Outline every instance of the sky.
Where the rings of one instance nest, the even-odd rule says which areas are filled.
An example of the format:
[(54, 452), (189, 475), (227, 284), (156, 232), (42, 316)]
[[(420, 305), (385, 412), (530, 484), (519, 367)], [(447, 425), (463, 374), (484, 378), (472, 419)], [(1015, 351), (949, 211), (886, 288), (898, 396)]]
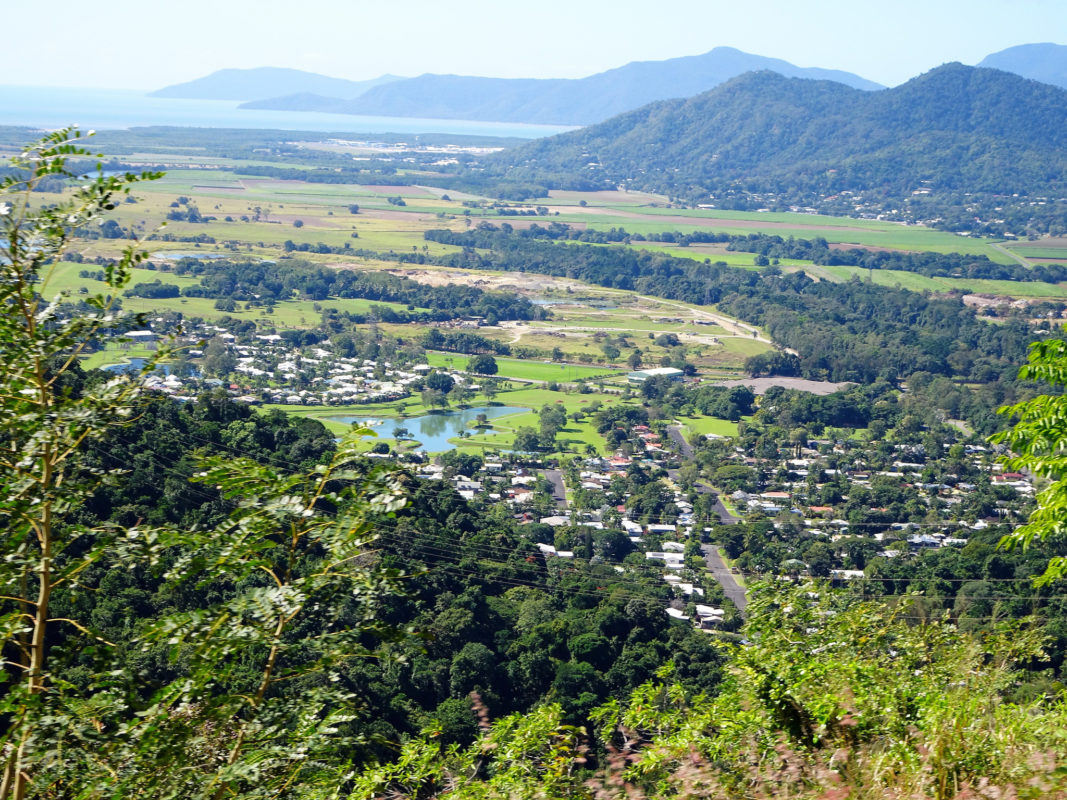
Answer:
[(197, 78), (221, 68), (290, 67), (358, 81), (387, 73), (412, 76), (428, 72), (501, 77), (578, 78), (638, 60), (659, 60), (707, 52), (717, 46), (730, 46), (754, 54), (785, 59), (798, 66), (843, 69), (891, 87), (950, 60), (973, 65), (989, 54), (1017, 44), (1053, 41), (1067, 44), (1067, 0), (554, 0), (178, 0), (108, 0), (87, 5), (83, 0), (54, 0), (45, 5), (0, 1), (6, 32), (0, 84), (149, 90)]

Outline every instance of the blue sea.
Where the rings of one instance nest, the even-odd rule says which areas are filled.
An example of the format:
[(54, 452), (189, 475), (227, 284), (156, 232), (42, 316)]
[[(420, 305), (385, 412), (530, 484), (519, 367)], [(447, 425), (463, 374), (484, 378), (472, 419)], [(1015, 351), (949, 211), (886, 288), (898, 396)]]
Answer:
[(102, 130), (149, 126), (298, 130), (347, 134), (386, 133), (435, 133), (527, 138), (532, 139), (567, 131), (572, 127), (529, 124), (411, 118), (359, 116), (339, 114), (238, 109), (239, 101), (196, 100), (153, 98), (140, 91), (13, 86), (0, 86), (0, 125), (31, 126), (51, 129), (76, 124), (83, 130), (93, 129)]

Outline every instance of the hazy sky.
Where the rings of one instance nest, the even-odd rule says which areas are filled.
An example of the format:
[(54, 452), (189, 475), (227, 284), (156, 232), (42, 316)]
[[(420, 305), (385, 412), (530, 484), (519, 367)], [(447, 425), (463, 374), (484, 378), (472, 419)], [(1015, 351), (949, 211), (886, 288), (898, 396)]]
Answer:
[(350, 79), (366, 79), (386, 72), (407, 76), (429, 72), (508, 77), (581, 77), (635, 60), (656, 60), (703, 53), (717, 46), (731, 46), (755, 54), (783, 58), (799, 66), (843, 69), (891, 86), (950, 60), (973, 64), (988, 54), (1016, 44), (1051, 41), (1067, 43), (1067, 0), (641, 0), (285, 0), (104, 0), (98, 3), (51, 0), (41, 13), (30, 3), (1, 0), (0, 13), (7, 35), (0, 59), (2, 84), (149, 89), (196, 78), (220, 68), (270, 66), (297, 68)]

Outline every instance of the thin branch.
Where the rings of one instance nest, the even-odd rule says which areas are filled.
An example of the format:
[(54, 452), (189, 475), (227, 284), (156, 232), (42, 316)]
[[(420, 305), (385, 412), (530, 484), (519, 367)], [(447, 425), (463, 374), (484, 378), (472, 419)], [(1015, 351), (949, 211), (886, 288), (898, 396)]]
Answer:
[(68, 618), (52, 618), (46, 621), (50, 622), (66, 622), (72, 625), (87, 635), (99, 641), (112, 647), (116, 646), (115, 644), (106, 640), (101, 637), (94, 634), (78, 622)]
[(21, 604), (34, 605), (38, 604), (34, 601), (25, 598), (13, 597), (15, 596), (0, 595), (0, 600), (10, 600)]

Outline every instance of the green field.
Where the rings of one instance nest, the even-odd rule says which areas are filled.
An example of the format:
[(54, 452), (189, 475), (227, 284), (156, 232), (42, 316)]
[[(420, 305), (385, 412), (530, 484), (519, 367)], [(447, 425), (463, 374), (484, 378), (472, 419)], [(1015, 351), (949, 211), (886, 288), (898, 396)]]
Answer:
[(94, 369), (126, 362), (132, 358), (149, 358), (156, 354), (154, 350), (125, 343), (110, 343), (102, 350), (92, 353), (81, 359), (81, 365), (83, 369)]
[(678, 420), (689, 432), (701, 434), (714, 434), (724, 437), (732, 437), (737, 435), (738, 429), (738, 424), (727, 420), (711, 417), (688, 417)]
[(1058, 259), (1056, 260), (1067, 259), (1067, 248), (1034, 247), (1022, 245), (1013, 245), (1006, 248), (1025, 258)]
[[(593, 367), (497, 357), (498, 372), (497, 378), (514, 378), (519, 380), (569, 382), (590, 378), (617, 375), (621, 371), (606, 367)], [(433, 366), (446, 367), (458, 370), (465, 370), (469, 357), (465, 355), (439, 352), (427, 352), (427, 362)]]
[(944, 292), (952, 290), (964, 290), (968, 292), (1023, 298), (1048, 298), (1052, 299), (1067, 298), (1067, 286), (1036, 281), (1019, 282), (1013, 281), (958, 278), (926, 277), (916, 273), (888, 270), (868, 270), (858, 267), (834, 266), (803, 267), (809, 275), (828, 278), (832, 280), (845, 281), (857, 276), (862, 280), (870, 279), (878, 285), (895, 286), (913, 291), (925, 291)]
[[(593, 214), (561, 214), (556, 220), (561, 222), (586, 223), (589, 228), (600, 230), (621, 227), (632, 233), (648, 234), (669, 231), (692, 233), (709, 230), (738, 235), (757, 233), (786, 237), (807, 238), (822, 237), (832, 244), (866, 246), (909, 251), (954, 252), (986, 256), (998, 263), (1011, 263), (1011, 257), (991, 247), (992, 241), (960, 236), (928, 228), (879, 221), (797, 214), (783, 214), (748, 212), (705, 211), (640, 207), (624, 207), (632, 217), (608, 216), (600, 220)], [(643, 247), (653, 243), (637, 242), (634, 246)], [(675, 217), (666, 221), (656, 217)]]

